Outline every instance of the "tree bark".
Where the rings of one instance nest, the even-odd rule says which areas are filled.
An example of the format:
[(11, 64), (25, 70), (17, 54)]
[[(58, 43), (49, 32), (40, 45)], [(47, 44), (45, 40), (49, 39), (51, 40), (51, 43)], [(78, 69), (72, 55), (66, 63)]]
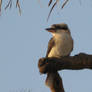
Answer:
[(38, 64), (39, 69), (40, 73), (55, 72), (61, 70), (66, 70), (64, 69), (73, 70), (88, 69), (92, 69), (92, 55), (84, 54), (85, 53), (81, 53), (79, 54), (74, 56), (70, 56), (59, 58), (53, 58), (55, 57), (51, 58), (40, 58)]
[(47, 77), (46, 81), (47, 85), (49, 82), (47, 81), (48, 79), (48, 73), (51, 73), (53, 75), (55, 76), (51, 76), (51, 80), (53, 81), (50, 81), (50, 84), (52, 85), (48, 85), (51, 90), (51, 92), (65, 92), (63, 86), (62, 79), (59, 75), (57, 71), (66, 69), (70, 70), (74, 70), (87, 69), (92, 69), (92, 55), (89, 55), (84, 53), (80, 53), (80, 54), (74, 56), (70, 56), (58, 58), (53, 58), (55, 57), (51, 58), (40, 58), (38, 64), (39, 69), (40, 73), (44, 74), (47, 73)]
[(64, 89), (62, 79), (59, 74), (58, 72), (53, 72), (55, 73), (47, 73), (47, 77), (45, 83), (49, 88), (50, 88), (51, 92), (65, 92)]

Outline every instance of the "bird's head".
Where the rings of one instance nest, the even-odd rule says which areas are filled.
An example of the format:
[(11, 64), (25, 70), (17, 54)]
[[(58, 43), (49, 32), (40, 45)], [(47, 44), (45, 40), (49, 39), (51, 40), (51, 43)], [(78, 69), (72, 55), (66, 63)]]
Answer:
[(55, 24), (51, 25), (51, 27), (50, 28), (46, 28), (47, 31), (52, 33), (53, 36), (63, 34), (61, 33), (66, 33), (70, 34), (69, 28), (68, 28), (67, 24), (63, 23), (59, 24)]

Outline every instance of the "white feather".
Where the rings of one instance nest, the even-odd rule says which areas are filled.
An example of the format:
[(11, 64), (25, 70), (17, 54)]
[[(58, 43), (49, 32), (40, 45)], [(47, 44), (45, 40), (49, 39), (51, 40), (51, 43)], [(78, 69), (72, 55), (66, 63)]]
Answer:
[(73, 48), (73, 42), (72, 38), (70, 34), (64, 31), (64, 33), (62, 30), (62, 33), (57, 33), (52, 35), (55, 37), (55, 45), (51, 50), (48, 56), (49, 57), (57, 57), (66, 56), (70, 54)]

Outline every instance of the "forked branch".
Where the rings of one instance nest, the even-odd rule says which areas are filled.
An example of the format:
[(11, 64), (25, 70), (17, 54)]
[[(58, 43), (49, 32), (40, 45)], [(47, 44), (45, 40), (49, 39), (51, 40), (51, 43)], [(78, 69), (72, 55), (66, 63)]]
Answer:
[(73, 70), (88, 69), (92, 69), (92, 55), (89, 55), (84, 53), (80, 53), (80, 54), (73, 56), (64, 57), (57, 59), (59, 58), (43, 58), (39, 59), (38, 65), (39, 69), (39, 70), (41, 73), (54, 72), (56, 71), (68, 69), (69, 70)]
[(70, 70), (69, 69), (73, 70), (88, 69), (92, 69), (92, 55), (84, 54), (85, 53), (80, 53), (80, 54), (73, 56), (64, 57), (60, 58), (40, 58), (38, 64), (39, 69), (40, 73), (44, 74), (47, 73), (47, 76), (46, 83), (51, 90), (51, 92), (65, 92), (63, 86), (62, 78), (60, 77), (57, 71), (66, 69)]

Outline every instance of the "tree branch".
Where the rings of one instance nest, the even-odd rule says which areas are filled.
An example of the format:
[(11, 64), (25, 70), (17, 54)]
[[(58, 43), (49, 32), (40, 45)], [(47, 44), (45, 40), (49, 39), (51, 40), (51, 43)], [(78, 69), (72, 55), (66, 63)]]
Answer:
[[(64, 7), (69, 1), (69, 0), (55, 0), (55, 2), (52, 6), (48, 15), (47, 21), (48, 21), (51, 14), (54, 8), (57, 4), (59, 1), (63, 2), (62, 3), (62, 8), (64, 8)], [(54, 0), (49, 0), (48, 7), (51, 6), (51, 5)]]
[(67, 69), (73, 70), (86, 69), (92, 69), (92, 55), (89, 55), (84, 53), (80, 53), (80, 54), (74, 56), (70, 56), (59, 58), (40, 58), (38, 64), (39, 69), (40, 73), (47, 73), (47, 77), (45, 82), (47, 86), (51, 89), (51, 92), (65, 92), (63, 86), (63, 84), (62, 79), (57, 71)]
[(53, 72), (55, 73), (47, 73), (47, 77), (45, 83), (49, 88), (50, 88), (51, 92), (66, 92), (64, 90), (62, 78), (60, 76), (58, 72)]
[(80, 53), (80, 54), (73, 56), (64, 57), (60, 58), (40, 58), (38, 64), (39, 69), (40, 73), (55, 72), (61, 70), (67, 69), (72, 70), (87, 69), (92, 69), (92, 55), (89, 55), (84, 53)]

